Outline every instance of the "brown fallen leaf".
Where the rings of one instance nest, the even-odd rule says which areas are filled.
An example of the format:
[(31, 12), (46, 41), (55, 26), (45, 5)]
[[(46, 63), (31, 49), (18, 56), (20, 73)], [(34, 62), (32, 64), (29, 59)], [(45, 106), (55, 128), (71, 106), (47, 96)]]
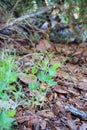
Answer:
[(18, 123), (26, 123), (24, 124), (28, 127), (35, 125), (33, 124), (38, 124), (39, 122), (41, 129), (45, 129), (46, 127), (46, 121), (41, 118), (41, 117), (30, 111), (26, 111), (23, 116), (17, 117), (15, 118)]
[(62, 94), (67, 94), (67, 91), (60, 88), (60, 86), (55, 86), (54, 88), (54, 92), (56, 92)]
[(37, 115), (40, 116), (51, 119), (54, 118), (54, 113), (49, 109), (45, 110), (39, 111), (38, 110)]
[(74, 56), (77, 57), (75, 56), (80, 56), (82, 52), (80, 51), (78, 51), (73, 54), (71, 55)]
[(81, 44), (80, 43), (79, 48), (85, 49), (83, 48), (87, 48), (87, 43), (85, 42)]
[(34, 79), (27, 77), (24, 75), (20, 75), (19, 77), (20, 81), (21, 81), (26, 84), (28, 84), (33, 81), (35, 81), (36, 83), (37, 79), (32, 80)]
[(37, 51), (47, 50), (52, 47), (50, 43), (46, 40), (44, 39), (45, 40), (40, 40), (39, 44), (36, 46)]
[(46, 96), (47, 100), (52, 101), (53, 99), (53, 93), (51, 91), (47, 91), (47, 92)]
[(83, 68), (83, 72), (82, 73), (86, 75), (87, 75), (87, 68)]
[(84, 104), (78, 103), (76, 105), (78, 109), (85, 111), (87, 111), (87, 103), (82, 103)]
[(84, 80), (81, 84), (80, 82), (78, 88), (86, 91), (87, 89), (87, 78), (85, 79)]
[(73, 88), (70, 88), (67, 90), (71, 95), (78, 96), (80, 95), (78, 91), (77, 90)]

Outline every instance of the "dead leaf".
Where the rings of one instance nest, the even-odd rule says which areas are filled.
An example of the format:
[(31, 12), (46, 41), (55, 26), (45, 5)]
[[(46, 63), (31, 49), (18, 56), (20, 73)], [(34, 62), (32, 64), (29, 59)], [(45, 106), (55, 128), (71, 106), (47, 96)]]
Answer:
[(87, 48), (87, 43), (85, 42), (81, 44), (80, 43), (79, 48), (84, 48), (82, 49)]
[(48, 99), (50, 101), (54, 100), (53, 99), (53, 93), (49, 91), (46, 93), (47, 100)]
[(82, 73), (86, 75), (87, 75), (87, 68), (83, 68), (83, 72)]
[(41, 129), (45, 129), (46, 127), (46, 121), (44, 120), (38, 115), (33, 112), (26, 110), (28, 111), (24, 111), (26, 112), (22, 115), (24, 116), (16, 117), (16, 121), (20, 123), (24, 123), (25, 121), (25, 125), (28, 127), (35, 125), (33, 124), (38, 124), (39, 123), (41, 127)]
[(54, 113), (49, 109), (45, 110), (39, 111), (38, 110), (37, 115), (47, 118), (51, 119), (54, 118)]
[(46, 90), (48, 87), (48, 85), (44, 82), (40, 84), (40, 88), (43, 90)]
[(62, 89), (58, 86), (56, 86), (55, 88), (54, 86), (54, 91), (61, 94), (67, 94), (67, 91), (66, 91)]
[(20, 81), (21, 81), (26, 84), (28, 84), (33, 81), (34, 81), (34, 82), (38, 80), (36, 79), (32, 80), (34, 79), (27, 77), (24, 75), (20, 75), (19, 77)]
[(40, 40), (39, 44), (36, 46), (37, 51), (47, 50), (52, 47), (50, 43), (46, 40), (44, 39), (45, 40)]
[(83, 90), (87, 90), (87, 77), (83, 82), (79, 84), (78, 88)]

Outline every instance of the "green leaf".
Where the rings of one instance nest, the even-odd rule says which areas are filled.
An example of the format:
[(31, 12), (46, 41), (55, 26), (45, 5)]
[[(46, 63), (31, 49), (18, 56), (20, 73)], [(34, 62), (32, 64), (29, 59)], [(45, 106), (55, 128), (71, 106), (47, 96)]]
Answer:
[(34, 83), (36, 82), (30, 82), (28, 86), (31, 91), (37, 90), (39, 86), (39, 83), (38, 82)]
[(16, 92), (17, 90), (15, 86), (11, 85), (10, 84), (9, 89)]
[(8, 110), (6, 113), (7, 117), (14, 117), (16, 113), (16, 111), (14, 110)]
[(56, 69), (61, 67), (61, 64), (60, 63), (56, 63), (51, 67), (56, 70)]
[(16, 81), (17, 81), (17, 76), (18, 76), (17, 72), (11, 72), (9, 76), (9, 80), (8, 83), (10, 84)]
[(83, 26), (87, 31), (87, 24), (84, 24)]
[(4, 100), (9, 100), (9, 95), (6, 93), (2, 93), (4, 92), (0, 93), (0, 98), (2, 98)]
[(48, 73), (45, 77), (45, 81), (49, 81), (51, 78), (51, 77)]
[(44, 72), (42, 71), (41, 71), (38, 73), (38, 77), (39, 81), (45, 82), (45, 78), (46, 76)]
[(38, 70), (36, 66), (32, 67), (32, 74), (36, 74)]
[(1, 92), (6, 89), (7, 85), (8, 84), (4, 81), (0, 82), (0, 92)]
[(3, 110), (0, 114), (0, 128), (2, 129), (9, 130), (11, 126), (13, 121), (15, 120), (12, 118), (7, 117), (6, 112), (6, 110)]
[(45, 82), (50, 86), (54, 86), (57, 85), (57, 82), (56, 82), (52, 79), (49, 80)]
[(44, 59), (40, 68), (40, 70), (45, 71), (43, 72), (47, 72), (48, 71), (48, 67), (49, 61), (48, 59)]
[(50, 67), (48, 71), (49, 71), (49, 75), (52, 77), (56, 75), (56, 70), (52, 67)]
[(48, 63), (49, 65), (49, 60), (47, 59), (46, 58), (43, 62), (44, 67), (47, 67)]

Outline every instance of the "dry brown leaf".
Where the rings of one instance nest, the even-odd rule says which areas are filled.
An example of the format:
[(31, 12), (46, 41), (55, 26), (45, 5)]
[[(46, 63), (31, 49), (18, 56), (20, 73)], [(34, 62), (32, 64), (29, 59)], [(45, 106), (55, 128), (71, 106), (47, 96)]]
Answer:
[(77, 96), (81, 95), (80, 94), (76, 89), (70, 87), (67, 91), (72, 95)]
[(83, 110), (83, 111), (87, 111), (87, 105), (79, 106), (81, 105), (77, 104), (77, 108)]
[(44, 82), (40, 84), (40, 88), (43, 90), (46, 90), (48, 87), (48, 85)]
[(67, 94), (67, 91), (60, 88), (60, 86), (55, 86), (54, 89), (55, 92), (62, 94)]
[(50, 43), (46, 40), (44, 39), (45, 40), (40, 40), (39, 44), (36, 46), (37, 51), (47, 50), (52, 47)]
[(26, 84), (28, 84), (33, 81), (36, 82), (38, 80), (36, 79), (32, 80), (34, 79), (27, 77), (24, 75), (19, 75), (19, 77), (20, 81), (21, 81)]
[(87, 90), (87, 77), (83, 82), (79, 84), (78, 88), (83, 90)]
[(39, 123), (42, 129), (45, 129), (46, 127), (46, 121), (44, 120), (39, 116), (30, 111), (29, 111), (25, 113), (25, 115), (18, 117), (16, 117), (16, 121), (20, 123), (24, 123), (24, 121), (27, 126), (28, 127), (33, 126), (31, 125), (38, 124)]
[(49, 109), (45, 110), (39, 111), (38, 110), (37, 115), (47, 118), (51, 119), (54, 118), (54, 113)]
[(85, 49), (83, 48), (87, 48), (87, 43), (85, 42), (81, 44), (80, 43), (79, 48)]

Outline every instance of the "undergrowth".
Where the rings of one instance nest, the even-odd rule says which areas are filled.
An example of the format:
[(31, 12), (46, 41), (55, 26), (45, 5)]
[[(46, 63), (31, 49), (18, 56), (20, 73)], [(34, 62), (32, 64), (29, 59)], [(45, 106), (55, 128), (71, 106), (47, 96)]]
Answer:
[[(37, 61), (37, 63), (32, 65), (31, 68), (30, 66), (28, 72), (26, 68), (25, 69), (25, 75), (33, 80), (25, 87), (28, 87), (28, 92), (29, 92), (31, 96), (32, 97), (28, 99), (26, 96), (25, 92), (19, 82), (18, 79), (20, 73), (18, 70), (18, 66), (15, 60), (15, 56), (11, 56), (10, 54), (5, 53), (1, 53), (0, 64), (0, 130), (5, 130), (3, 129), (10, 130), (12, 125), (15, 123), (15, 119), (14, 117), (16, 113), (16, 107), (21, 104), (21, 105), (25, 105), (26, 103), (27, 107), (29, 105), (33, 107), (40, 106), (38, 107), (42, 107), (43, 106), (45, 101), (46, 101), (46, 94), (49, 88), (49, 87), (54, 86), (58, 83), (55, 80), (54, 82), (54, 78), (56, 75), (57, 70), (61, 65), (58, 63), (50, 64), (50, 61), (51, 57), (45, 57), (43, 60), (43, 56), (40, 55), (36, 61)], [(12, 104), (12, 106), (9, 102), (11, 101), (13, 104), (13, 101), (15, 105)]]
[[(29, 92), (31, 96), (30, 100), (29, 98), (27, 104), (29, 103), (29, 105), (31, 105), (33, 107), (37, 106), (41, 107), (43, 106), (46, 99), (46, 95), (48, 90), (51, 86), (53, 86), (57, 85), (57, 83), (54, 79), (56, 75), (57, 69), (62, 66), (61, 65), (59, 62), (57, 62), (52, 65), (51, 63), (52, 55), (51, 56), (47, 53), (43, 54), (37, 54), (32, 57), (33, 63), (31, 63), (32, 65), (27, 69), (29, 70), (25, 70), (26, 74), (25, 76), (32, 79), (32, 81), (28, 84)], [(44, 56), (45, 54), (45, 58)]]
[[(17, 81), (18, 75), (17, 69), (18, 67), (16, 63), (15, 62), (15, 58), (8, 54), (4, 52), (3, 51), (0, 55), (1, 55), (0, 60), (0, 130), (10, 130), (11, 128), (12, 123), (14, 122), (14, 118), (13, 118), (16, 112), (15, 108), (17, 108), (13, 106), (9, 106), (12, 105), (8, 102), (13, 101), (14, 101), (18, 100), (15, 94), (18, 94), (16, 93), (20, 90), (20, 86), (19, 86)], [(18, 88), (15, 87), (15, 86), (16, 84)], [(14, 83), (15, 85), (13, 85)]]

